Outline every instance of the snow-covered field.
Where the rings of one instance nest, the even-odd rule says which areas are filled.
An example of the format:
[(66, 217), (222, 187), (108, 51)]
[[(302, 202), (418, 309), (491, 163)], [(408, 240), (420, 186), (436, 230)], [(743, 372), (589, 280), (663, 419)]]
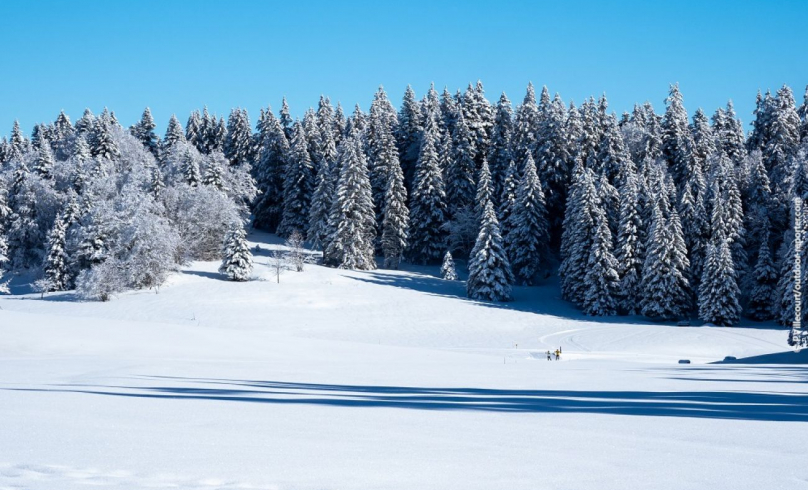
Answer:
[[(582, 319), (573, 307), (560, 300), (557, 285), (515, 289), (516, 303), (495, 305), (466, 300), (463, 282), (449, 283), (436, 278), (437, 268), (411, 268), (407, 271), (348, 272), (311, 265), (302, 273), (284, 272), (278, 285), (268, 264), (269, 235), (253, 235), (264, 250), (256, 256), (255, 282), (228, 283), (217, 273), (218, 263), (193, 263), (158, 291), (127, 293), (108, 303), (80, 303), (70, 294), (4, 296), (0, 305), (0, 488), (63, 489), (98, 488), (401, 489), (808, 489), (805, 442), (808, 437), (808, 359), (802, 354), (785, 353), (787, 331), (770, 325), (745, 328), (683, 327), (646, 323), (639, 318)], [(546, 362), (545, 350), (562, 347), (563, 360)], [(710, 364), (727, 356), (750, 359), (744, 364)]]

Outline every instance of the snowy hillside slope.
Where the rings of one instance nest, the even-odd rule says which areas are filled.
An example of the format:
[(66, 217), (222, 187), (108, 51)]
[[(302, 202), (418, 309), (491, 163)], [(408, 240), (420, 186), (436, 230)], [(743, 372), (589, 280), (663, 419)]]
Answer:
[[(197, 262), (188, 266), (159, 291), (128, 292), (108, 303), (77, 302), (71, 292), (50, 295), (20, 294), (0, 298), (0, 488), (71, 489), (95, 485), (104, 488), (268, 488), (612, 489), (637, 488), (683, 489), (806, 488), (802, 442), (808, 433), (808, 376), (803, 355), (784, 353), (787, 331), (771, 326), (720, 328), (649, 324), (640, 318), (591, 320), (560, 299), (557, 284), (515, 289), (515, 303), (496, 305), (466, 300), (463, 283), (439, 280), (437, 268), (410, 267), (407, 271), (350, 272), (309, 265), (303, 273), (284, 271), (278, 284), (269, 266), (268, 250), (279, 246), (273, 236), (255, 233), (249, 237), (263, 249), (256, 254), (256, 281), (228, 283), (216, 271), (219, 263)], [(772, 359), (781, 364), (708, 364), (726, 357)], [(546, 362), (545, 350), (562, 347), (563, 360)], [(685, 357), (692, 365), (676, 364)]]

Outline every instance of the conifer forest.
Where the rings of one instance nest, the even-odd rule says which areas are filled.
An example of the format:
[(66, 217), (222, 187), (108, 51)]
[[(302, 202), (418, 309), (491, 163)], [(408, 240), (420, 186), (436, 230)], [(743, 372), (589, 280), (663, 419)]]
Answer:
[[(743, 321), (775, 321), (790, 327), (795, 318), (795, 243), (808, 232), (808, 218), (795, 228), (795, 199), (808, 200), (808, 92), (800, 104), (788, 86), (758, 94), (754, 114), (736, 114), (731, 101), (724, 107), (689, 113), (677, 85), (671, 85), (662, 107), (638, 103), (630, 113), (613, 114), (605, 96), (574, 103), (530, 84), (515, 104), (503, 93), (494, 101), (487, 100), (481, 81), (455, 93), (430, 87), (421, 98), (408, 86), (400, 102), (379, 87), (367, 112), (358, 106), (348, 110), (324, 97), (297, 119), (284, 99), (278, 111), (268, 106), (252, 118), (238, 107), (226, 117), (196, 110), (183, 121), (172, 115), (161, 138), (148, 108), (136, 124), (125, 128), (108, 109), (96, 116), (88, 109), (74, 122), (63, 112), (51, 123), (35, 125), (29, 133), (15, 123), (0, 145), (0, 255), (4, 277), (29, 272), (42, 293), (73, 289), (85, 300), (107, 300), (128, 289), (159, 288), (171, 273), (190, 260), (223, 260), (221, 272), (233, 281), (249, 280), (253, 257), (245, 235), (250, 227), (303, 241), (320, 252), (323, 265), (354, 270), (397, 269), (402, 263), (442, 265), (442, 277), (456, 281), (456, 268), (467, 271), (466, 291), (471, 299), (498, 302), (511, 300), (512, 288), (559, 280), (563, 298), (589, 316), (640, 315), (652, 320), (698, 321), (723, 327)], [(802, 269), (808, 269), (808, 254), (802, 250)]]

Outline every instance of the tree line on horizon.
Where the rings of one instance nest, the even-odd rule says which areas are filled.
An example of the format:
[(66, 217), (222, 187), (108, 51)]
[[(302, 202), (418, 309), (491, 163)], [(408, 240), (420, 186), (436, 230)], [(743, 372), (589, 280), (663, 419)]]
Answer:
[(270, 107), (261, 110), (254, 131), (246, 109), (233, 109), (227, 119), (195, 110), (184, 126), (172, 115), (164, 137), (159, 139), (148, 107), (138, 123), (125, 130), (109, 110), (96, 117), (88, 109), (74, 125), (63, 112), (53, 124), (37, 124), (28, 139), (15, 122), (10, 138), (0, 141), (0, 253), (10, 271), (34, 270), (44, 291), (75, 288), (87, 297), (107, 297), (122, 289), (159, 286), (167, 272), (188, 260), (214, 258), (243, 248), (244, 234), (235, 232), (246, 224), (287, 237), (297, 232), (323, 253), (324, 265), (361, 270), (375, 269), (378, 256), (386, 268), (398, 268), (402, 260), (425, 265), (467, 258), (469, 297), (507, 302), (513, 284), (534, 285), (558, 272), (564, 298), (592, 316), (639, 314), (658, 321), (693, 317), (718, 325), (736, 325), (742, 317), (791, 325), (795, 311), (795, 239), (808, 233), (808, 219), (795, 231), (792, 200), (808, 198), (808, 95), (799, 107), (789, 86), (759, 95), (748, 135), (730, 102), (709, 117), (699, 108), (690, 119), (677, 84), (671, 87), (661, 115), (647, 102), (619, 116), (609, 111), (606, 97), (567, 104), (544, 87), (537, 98), (532, 83), (515, 109), (505, 93), (492, 105), (479, 81), (454, 94), (431, 87), (421, 100), (409, 86), (398, 110), (380, 87), (367, 113), (356, 106), (350, 116), (324, 96), (298, 120), (292, 117), (285, 99), (277, 116)]

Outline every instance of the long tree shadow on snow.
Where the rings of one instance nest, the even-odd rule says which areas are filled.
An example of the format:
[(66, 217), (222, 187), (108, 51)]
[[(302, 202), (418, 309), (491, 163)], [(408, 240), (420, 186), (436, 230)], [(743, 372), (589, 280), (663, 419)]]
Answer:
[(749, 420), (754, 421), (785, 421), (808, 422), (808, 393), (742, 392), (728, 391), (680, 392), (616, 391), (518, 390), (463, 388), (437, 388), (319, 384), (265, 381), (149, 376), (144, 379), (168, 384), (164, 386), (125, 386), (59, 385), (46, 388), (5, 388), (14, 391), (58, 392), (152, 399), (255, 403), (282, 405), (310, 405), (349, 408), (390, 408), (424, 410), (446, 410), (525, 413), (572, 413)]
[[(449, 281), (421, 272), (408, 270), (407, 275), (378, 271), (363, 272), (361, 276), (345, 276), (357, 281), (417, 291), (431, 295), (457, 299), (487, 307), (533, 313), (554, 316), (559, 318), (596, 323), (637, 324), (649, 324), (649, 320), (634, 316), (587, 317), (570, 303), (561, 300), (559, 287), (550, 280), (549, 283), (531, 287), (521, 287), (517, 286), (513, 288), (513, 302), (489, 302), (470, 299), (467, 295), (465, 281)], [(660, 325), (667, 324), (659, 321)]]

